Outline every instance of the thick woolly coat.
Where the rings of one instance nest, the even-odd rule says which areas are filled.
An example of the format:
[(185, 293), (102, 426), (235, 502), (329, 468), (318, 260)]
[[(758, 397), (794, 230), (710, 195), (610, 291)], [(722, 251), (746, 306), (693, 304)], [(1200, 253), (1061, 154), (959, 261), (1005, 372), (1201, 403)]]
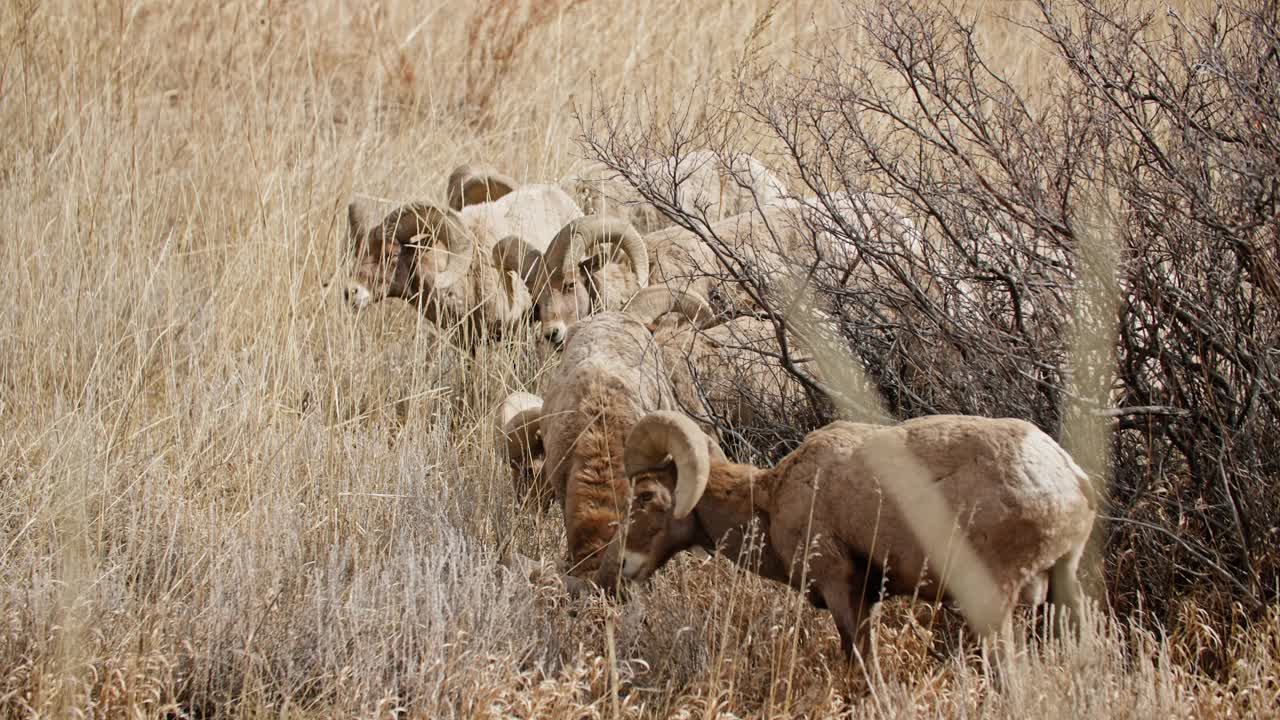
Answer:
[[(649, 412), (678, 408), (662, 354), (646, 326), (624, 313), (610, 312), (596, 315), (575, 325), (566, 341), (561, 360), (548, 385), (540, 421), (545, 457), (543, 471), (564, 510), (570, 574), (589, 578), (601, 561), (600, 553), (611, 540), (626, 509), (630, 490), (622, 458), (626, 438), (635, 423)], [(707, 440), (715, 455), (723, 457), (714, 441)]]

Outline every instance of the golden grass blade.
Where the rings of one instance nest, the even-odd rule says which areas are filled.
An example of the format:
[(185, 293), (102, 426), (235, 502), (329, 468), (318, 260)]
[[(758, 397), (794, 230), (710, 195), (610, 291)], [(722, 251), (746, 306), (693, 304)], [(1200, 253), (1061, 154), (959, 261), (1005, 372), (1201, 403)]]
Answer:
[[(1110, 406), (1115, 375), (1117, 326), (1121, 299), (1118, 272), (1124, 259), (1120, 236), (1121, 226), (1115, 215), (1117, 203), (1108, 191), (1099, 188), (1081, 213), (1076, 287), (1072, 333), (1068, 339), (1066, 400), (1063, 410), (1062, 445), (1090, 476), (1094, 502), (1099, 514), (1103, 514), (1110, 476), (1109, 466), (1113, 421), (1096, 411)], [(1097, 520), (1094, 527), (1093, 539), (1082, 563), (1084, 570), (1082, 581), (1089, 585), (1092, 597), (1100, 597), (1102, 573), (1099, 540), (1104, 535), (1102, 521)]]

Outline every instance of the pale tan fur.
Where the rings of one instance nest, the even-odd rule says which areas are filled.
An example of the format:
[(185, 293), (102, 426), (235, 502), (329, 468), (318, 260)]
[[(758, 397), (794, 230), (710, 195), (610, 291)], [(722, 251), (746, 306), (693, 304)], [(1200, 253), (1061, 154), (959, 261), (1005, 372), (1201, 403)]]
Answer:
[[(491, 258), (494, 245), (504, 237), (515, 236), (532, 248), (543, 250), (561, 227), (582, 213), (570, 198), (556, 185), (527, 185), (505, 194), (492, 202), (467, 205), (453, 215), (469, 235), (473, 245), (471, 262), (463, 279), (447, 288), (428, 288), (423, 281), (424, 272), (444, 267), (448, 255), (443, 247), (405, 248), (390, 241), (357, 243), (359, 259), (354, 285), (346, 289), (348, 301), (361, 306), (388, 296), (401, 297), (419, 305), (427, 319), (439, 323), (453, 322), (460, 318), (475, 318), (491, 331), (502, 331), (522, 322), (532, 308), (532, 301), (524, 280), (518, 273), (495, 266)], [(354, 227), (361, 215), (353, 210), (351, 235), (358, 239), (369, 234), (366, 228)]]
[(502, 270), (490, 262), (493, 246), (502, 238), (515, 235), (535, 249), (545, 250), (551, 239), (564, 224), (581, 215), (580, 208), (555, 185), (525, 185), (493, 202), (465, 206), (460, 213), (462, 221), (475, 239), (475, 256), (470, 269), (470, 284), (465, 288), (454, 286), (467, 294), (454, 293), (450, 300), (455, 304), (455, 312), (479, 308), (483, 319), (492, 327), (508, 328), (523, 320), (532, 308), (532, 300), (523, 279), (513, 272)]
[[(750, 398), (767, 398), (783, 407), (797, 407), (804, 401), (804, 387), (784, 369), (779, 358), (781, 352), (773, 324), (767, 320), (749, 316), (742, 316), (700, 331), (674, 312), (660, 319), (653, 336), (663, 350), (666, 363), (679, 399), (686, 409), (707, 404), (718, 419), (735, 428), (755, 427), (759, 419)], [(805, 362), (794, 342), (790, 346), (799, 366), (812, 372), (811, 363)]]
[(626, 552), (648, 558), (648, 566), (629, 568), (632, 578), (647, 576), (680, 549), (696, 545), (712, 548), (725, 533), (739, 534), (755, 512), (766, 519), (768, 554), (782, 564), (781, 576), (833, 613), (846, 652), (868, 660), (871, 650), (866, 619), (881, 594), (919, 594), (926, 599), (947, 597), (963, 568), (950, 568), (951, 557), (928, 556), (903, 513), (917, 509), (913, 502), (902, 508), (885, 482), (899, 483), (900, 477), (881, 477), (871, 470), (879, 458), (869, 455), (868, 442), (880, 448), (888, 438), (900, 443), (927, 472), (929, 484), (940, 493), (956, 517), (955, 537), (964, 537), (993, 584), (1000, 621), (976, 629), (986, 636), (1005, 628), (1015, 602), (1048, 599), (1078, 617), (1084, 597), (1075, 574), (1097, 512), (1087, 477), (1058, 444), (1034, 426), (1021, 420), (962, 416), (930, 416), (889, 427), (837, 421), (810, 434), (799, 447), (772, 469), (712, 462), (705, 493), (689, 518), (677, 520), (670, 515), (670, 498), (679, 482), (670, 466), (633, 477), (634, 493), (647, 501), (633, 505), (626, 535)]
[(613, 312), (596, 315), (574, 326), (565, 346), (561, 359), (547, 386), (539, 427), (545, 452), (542, 468), (548, 484), (563, 507), (571, 575), (590, 578), (601, 562), (601, 550), (611, 541), (629, 500), (629, 487), (621, 460), (625, 440), (635, 422), (651, 411), (676, 408), (675, 398), (660, 351), (646, 326), (626, 314)]

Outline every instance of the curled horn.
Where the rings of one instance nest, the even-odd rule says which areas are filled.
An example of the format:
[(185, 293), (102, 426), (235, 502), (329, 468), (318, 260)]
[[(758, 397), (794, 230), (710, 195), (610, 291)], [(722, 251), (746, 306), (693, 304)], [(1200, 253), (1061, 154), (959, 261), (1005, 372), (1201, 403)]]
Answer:
[(630, 223), (622, 219), (601, 215), (589, 215), (572, 220), (561, 229), (553, 239), (546, 253), (546, 261), (549, 273), (557, 273), (562, 277), (572, 273), (577, 265), (600, 248), (618, 246), (630, 260), (640, 287), (647, 286), (649, 274), (649, 260), (647, 248), (641, 236)]
[(356, 239), (365, 232), (368, 224), (367, 219), (367, 208), (361, 203), (354, 201), (349, 203), (347, 216), (348, 222), (348, 234), (351, 239)]
[(709, 303), (699, 294), (691, 290), (676, 290), (664, 285), (657, 285), (641, 290), (632, 297), (625, 308), (625, 312), (649, 327), (661, 316), (670, 312), (677, 312), (684, 316), (696, 329), (702, 329), (711, 325), (715, 317)]
[(543, 402), (540, 397), (524, 392), (514, 392), (503, 401), (499, 414), (500, 441), (505, 443), (509, 458), (513, 461), (530, 459), (541, 453), (542, 443), (540, 424)]
[(473, 256), (474, 242), (455, 212), (425, 203), (414, 203), (402, 207), (388, 215), (382, 226), (383, 236), (391, 235), (399, 244), (401, 248), (416, 257), (418, 249), (434, 245), (441, 240), (450, 255), (443, 270), (419, 271), (428, 285), (436, 290), (442, 290), (455, 284), (465, 276)]
[(496, 200), (514, 191), (517, 183), (510, 177), (491, 168), (485, 167), (481, 168), (465, 164), (457, 167), (451, 172), (447, 182), (447, 201), (450, 208), (459, 212), (464, 206), (480, 204)]
[(531, 280), (534, 272), (542, 258), (542, 253), (515, 235), (510, 235), (503, 238), (496, 243), (492, 251), (492, 264), (503, 273), (513, 271), (528, 284)]
[(706, 488), (710, 472), (710, 462), (707, 438), (692, 420), (680, 413), (669, 411), (658, 411), (646, 415), (632, 429), (627, 439), (624, 452), (624, 463), (628, 478), (655, 467), (669, 455), (676, 465), (677, 477), (673, 515), (678, 519), (686, 517), (698, 503)]

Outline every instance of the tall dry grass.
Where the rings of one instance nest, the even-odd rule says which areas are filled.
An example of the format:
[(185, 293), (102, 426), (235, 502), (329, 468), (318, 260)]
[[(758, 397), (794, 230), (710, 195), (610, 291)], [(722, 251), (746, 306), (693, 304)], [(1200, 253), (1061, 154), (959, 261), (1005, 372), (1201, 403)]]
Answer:
[[(356, 318), (328, 287), (344, 263), (342, 209), (351, 197), (437, 199), (450, 166), (481, 158), (525, 179), (557, 178), (575, 162), (573, 100), (645, 84), (660, 108), (729, 80), (747, 54), (789, 63), (840, 11), (798, 2), (673, 3), (532, 2), (504, 20), (507, 4), (315, 3), (10, 2), (0, 18), (0, 386), (0, 715), (7, 717), (370, 717), (819, 716), (836, 711), (866, 716), (1241, 716), (1277, 707), (1280, 613), (1231, 649), (1241, 660), (1226, 678), (1197, 675), (1195, 655), (1217, 641), (1190, 621), (1163, 638), (1118, 619), (1098, 621), (1079, 652), (1032, 654), (1002, 695), (990, 693), (966, 646), (939, 661), (931, 653), (951, 647), (954, 622), (925, 608), (890, 607), (879, 637), (883, 666), (866, 688), (843, 669), (831, 623), (792, 594), (712, 560), (682, 560), (635, 603), (621, 607), (529, 585), (494, 568), (495, 547), (506, 538), (528, 555), (561, 556), (560, 519), (529, 512), (512, 496), (488, 418), (506, 391), (535, 387), (553, 360), (519, 339), (458, 355), (403, 304), (386, 303)], [(1039, 54), (1011, 25), (990, 17), (983, 32), (1020, 79), (1036, 82)]]

